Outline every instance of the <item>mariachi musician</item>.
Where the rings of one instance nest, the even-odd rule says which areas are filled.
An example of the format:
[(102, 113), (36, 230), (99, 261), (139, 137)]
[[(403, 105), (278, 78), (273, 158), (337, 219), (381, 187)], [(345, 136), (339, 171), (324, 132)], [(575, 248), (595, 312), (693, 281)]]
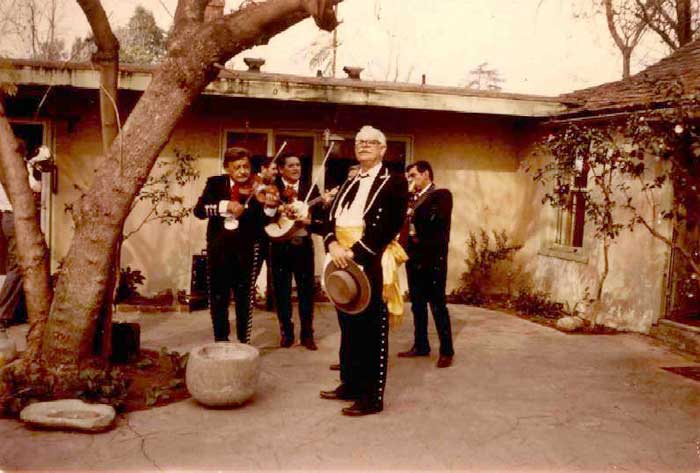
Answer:
[(211, 315), (215, 341), (228, 341), (230, 333), (228, 314), (231, 288), (235, 295), (236, 329), (238, 341), (249, 344), (252, 327), (252, 312), (255, 295), (255, 283), (262, 263), (261, 250), (265, 223), (276, 213), (277, 197), (274, 191), (266, 192), (252, 173), (250, 152), (243, 148), (233, 147), (226, 150), (223, 163), (226, 174), (210, 177), (194, 209), (195, 217), (208, 220), (207, 231), (207, 257)]
[(337, 189), (325, 192), (322, 197), (317, 187), (301, 179), (302, 174), (301, 159), (293, 154), (285, 154), (278, 158), (277, 163), (279, 172), (276, 181), (281, 203), (278, 222), (271, 224), (266, 229), (272, 230), (271, 253), (271, 263), (278, 318), (281, 332), (280, 346), (287, 348), (294, 344), (294, 326), (292, 320), (292, 310), (291, 293), (293, 276), (297, 287), (299, 317), (300, 321), (300, 343), (309, 350), (317, 350), (313, 333), (314, 266), (314, 252), (311, 232), (319, 233), (325, 216), (322, 206), (316, 206), (332, 199)]
[[(292, 276), (296, 281), (300, 327), (300, 343), (309, 350), (317, 350), (313, 332), (314, 263), (314, 252), (311, 231), (317, 232), (320, 216), (316, 209), (303, 209), (304, 215), (299, 215), (299, 203), (304, 202), (310, 187), (309, 183), (301, 180), (302, 170), (300, 158), (293, 154), (284, 154), (278, 158), (277, 165), (279, 172), (276, 181), (282, 205), (280, 213), (292, 220), (299, 221), (284, 238), (274, 238), (271, 243), (271, 262), (277, 313), (281, 333), (280, 346), (287, 348), (294, 344), (294, 325), (292, 321)], [(314, 186), (310, 198), (319, 196), (318, 188)]]

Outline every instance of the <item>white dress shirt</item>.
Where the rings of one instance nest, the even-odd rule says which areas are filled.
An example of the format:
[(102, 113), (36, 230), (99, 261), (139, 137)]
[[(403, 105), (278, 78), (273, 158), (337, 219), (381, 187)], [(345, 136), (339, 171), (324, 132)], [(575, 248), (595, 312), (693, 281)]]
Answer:
[(289, 187), (293, 188), (297, 195), (297, 196), (296, 200), (300, 200), (299, 197), (299, 181), (294, 182), (296, 183), (290, 183), (283, 178), (281, 179), (285, 189), (289, 188)]
[[(382, 165), (381, 161), (367, 171), (361, 170), (340, 197), (339, 203), (335, 211), (336, 226), (344, 227), (364, 226), (364, 211), (372, 184), (378, 175)], [(359, 179), (359, 186), (354, 199), (349, 207), (344, 207), (342, 204), (347, 193)]]

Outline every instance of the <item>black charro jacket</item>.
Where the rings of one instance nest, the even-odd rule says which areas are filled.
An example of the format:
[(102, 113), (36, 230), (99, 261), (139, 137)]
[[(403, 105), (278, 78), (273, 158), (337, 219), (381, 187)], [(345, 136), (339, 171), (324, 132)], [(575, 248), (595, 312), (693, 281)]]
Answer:
[[(208, 219), (207, 232), (207, 243), (212, 242), (220, 236), (234, 232), (224, 229), (224, 218), (218, 212), (219, 203), (223, 200), (231, 200), (231, 178), (225, 174), (208, 178), (204, 189), (193, 211), (194, 215), (200, 219)], [(247, 202), (247, 207), (238, 219), (239, 223), (237, 230), (243, 239), (252, 243), (264, 239), (264, 226), (269, 220), (264, 213), (263, 205), (259, 203), (254, 196)], [(245, 204), (246, 199), (241, 199), (241, 203)]]
[[(408, 188), (406, 179), (403, 174), (392, 174), (386, 166), (382, 166), (370, 189), (364, 211), (364, 230), (361, 239), (351, 247), (356, 263), (363, 265), (373, 260), (380, 260), (385, 248), (398, 234), (404, 221), (408, 202)], [(344, 182), (336, 196), (331, 206), (325, 228), (324, 243), (327, 251), (330, 243), (337, 240), (335, 233), (335, 212), (340, 200), (346, 189), (354, 180), (350, 179)]]
[(451, 224), (451, 216), (453, 205), (453, 197), (448, 189), (427, 189), (425, 197), (419, 200), (410, 219), (415, 229), (415, 236), (408, 236), (407, 252), (412, 263), (421, 266), (430, 265), (441, 257), (446, 258), (448, 250)]

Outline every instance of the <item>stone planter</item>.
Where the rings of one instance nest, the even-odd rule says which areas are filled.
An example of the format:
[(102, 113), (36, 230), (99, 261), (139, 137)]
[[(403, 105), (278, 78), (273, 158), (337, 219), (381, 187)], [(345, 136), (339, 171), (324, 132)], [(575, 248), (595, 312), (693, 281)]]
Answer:
[(249, 345), (233, 342), (217, 342), (195, 348), (190, 353), (186, 369), (186, 384), (191, 395), (202, 404), (209, 406), (234, 406), (242, 404), (254, 394), (259, 376), (260, 366), (260, 357), (258, 349)]
[(55, 401), (34, 403), (24, 408), (20, 414), (20, 419), (24, 422), (34, 426), (46, 428), (87, 431), (103, 431), (111, 426), (116, 414), (113, 407), (103, 404), (90, 404), (78, 399), (67, 399)]

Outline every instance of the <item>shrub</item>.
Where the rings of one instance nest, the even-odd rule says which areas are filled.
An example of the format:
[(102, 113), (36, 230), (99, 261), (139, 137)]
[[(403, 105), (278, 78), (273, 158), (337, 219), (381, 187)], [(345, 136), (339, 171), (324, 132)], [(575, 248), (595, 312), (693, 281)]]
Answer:
[(77, 370), (67, 370), (60, 368), (47, 368), (33, 363), (26, 370), (19, 370), (7, 369), (3, 371), (2, 386), (0, 398), (0, 416), (17, 417), (22, 409), (33, 402), (46, 401), (69, 398), (79, 398), (87, 402), (98, 402), (112, 405), (116, 410), (123, 410), (130, 381), (121, 369), (96, 364), (86, 365)]
[(521, 249), (523, 245), (510, 243), (505, 230), (497, 231), (493, 229), (493, 245), (488, 232), (481, 227), (478, 238), (474, 232), (470, 232), (467, 244), (467, 257), (465, 261), (468, 269), (461, 275), (461, 286), (450, 294), (449, 301), (474, 305), (483, 305), (488, 299), (488, 289), (493, 283), (492, 278), (494, 267), (501, 262), (512, 262), (514, 254)]
[(132, 270), (129, 266), (125, 269), (121, 269), (116, 294), (114, 300), (114, 304), (126, 301), (140, 295), (137, 288), (138, 285), (142, 285), (145, 280), (145, 276), (143, 276), (140, 270)]
[(551, 301), (549, 293), (542, 291), (531, 292), (529, 288), (521, 290), (518, 295), (513, 301), (513, 307), (519, 312), (526, 315), (533, 315), (540, 316), (552, 319), (556, 319), (565, 315), (564, 305), (562, 303)]

